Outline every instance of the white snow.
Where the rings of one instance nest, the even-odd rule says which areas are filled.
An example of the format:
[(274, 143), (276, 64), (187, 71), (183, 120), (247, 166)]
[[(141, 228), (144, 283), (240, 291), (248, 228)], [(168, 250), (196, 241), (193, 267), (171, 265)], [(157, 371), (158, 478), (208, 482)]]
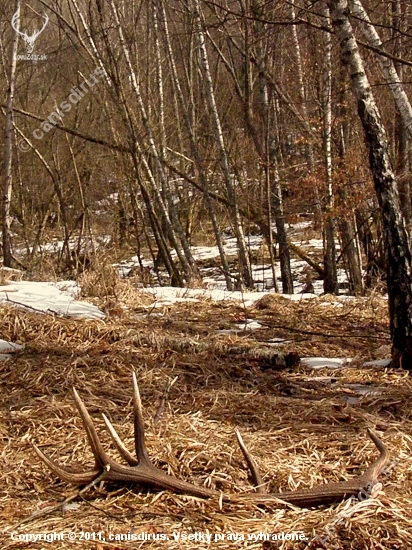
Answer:
[(241, 331), (252, 331), (257, 329), (262, 328), (262, 324), (255, 320), (249, 319), (245, 321), (246, 322), (236, 324), (235, 327), (236, 327)]
[(312, 226), (312, 222), (310, 221), (301, 221), (303, 222), (299, 222), (292, 224), (288, 224), (289, 226), (289, 231), (290, 233), (295, 232), (299, 232)]
[(362, 365), (367, 366), (377, 366), (386, 367), (390, 365), (391, 361), (391, 359), (382, 359), (378, 360), (375, 360), (366, 362)]
[(370, 386), (359, 384), (344, 384), (344, 387), (350, 389), (355, 392), (359, 394), (364, 396), (368, 396), (377, 395), (381, 393), (380, 389), (378, 387), (374, 386)]
[(23, 349), (25, 347), (24, 346), (17, 344), (8, 342), (4, 340), (0, 339), (0, 361), (11, 357), (11, 355), (10, 354)]
[(7, 341), (0, 339), (0, 353), (19, 351), (19, 350), (23, 349), (23, 346), (16, 344), (7, 342)]
[(351, 358), (335, 358), (313, 357), (305, 357), (301, 358), (301, 362), (305, 365), (309, 367), (314, 369), (327, 367), (330, 368), (338, 368), (346, 366), (351, 362)]
[(156, 301), (169, 304), (179, 301), (187, 300), (194, 301), (199, 301), (207, 299), (215, 301), (233, 300), (238, 301), (246, 307), (252, 306), (255, 301), (262, 297), (263, 293), (234, 291), (229, 291), (221, 289), (191, 289), (175, 287), (153, 287), (151, 288), (146, 288), (145, 291), (151, 293), (155, 296)]
[[(257, 290), (261, 291), (274, 288), (273, 275), (271, 266), (257, 263), (252, 266), (253, 276)], [(211, 289), (226, 290), (226, 282), (224, 276), (218, 267), (201, 268), (204, 283)], [(217, 246), (191, 246), (191, 252), (195, 261), (202, 261), (215, 259), (219, 260), (219, 251)], [(299, 297), (303, 296), (299, 293), (304, 289), (304, 284), (298, 281), (302, 271), (308, 265), (303, 260), (291, 258), (291, 268), (294, 280), (295, 293)], [(232, 259), (238, 255), (238, 247), (236, 238), (223, 233), (224, 251), (228, 258)], [(245, 237), (247, 246), (250, 251), (258, 251), (262, 248), (262, 258), (265, 245), (263, 235), (250, 235)], [(116, 266), (121, 276), (126, 276), (132, 267), (139, 265), (138, 257), (136, 256), (122, 262)], [(319, 239), (304, 240), (295, 242), (303, 248), (318, 249), (323, 249), (323, 241)], [(312, 224), (306, 221), (291, 225), (288, 232), (297, 234)], [(313, 283), (316, 296), (323, 293), (323, 281), (314, 279)], [(278, 284), (280, 287), (280, 263), (275, 261), (275, 271)], [(346, 273), (340, 269), (338, 275), (339, 283), (347, 280)], [(152, 260), (143, 259), (141, 264), (153, 268)], [(176, 258), (176, 252), (171, 250), (171, 255)]]
[(105, 314), (98, 308), (92, 304), (74, 299), (79, 294), (80, 290), (74, 281), (46, 282), (19, 281), (0, 286), (0, 301), (9, 303), (42, 313), (51, 313), (76, 317), (96, 319), (104, 318)]

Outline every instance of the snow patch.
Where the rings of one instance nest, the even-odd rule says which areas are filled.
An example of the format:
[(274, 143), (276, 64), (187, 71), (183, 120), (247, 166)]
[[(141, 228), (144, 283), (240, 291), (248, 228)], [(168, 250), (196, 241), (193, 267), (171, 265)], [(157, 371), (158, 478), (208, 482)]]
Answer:
[(101, 319), (105, 317), (104, 313), (94, 305), (86, 302), (74, 300), (80, 294), (80, 289), (74, 281), (44, 282), (21, 281), (19, 282), (12, 282), (5, 286), (0, 286), (0, 301), (6, 302), (42, 313), (51, 313), (73, 317), (96, 319)]
[(4, 340), (0, 339), (0, 361), (3, 360), (10, 358), (11, 356), (10, 354), (20, 350), (24, 349), (24, 346), (17, 344), (8, 342)]
[(339, 368), (347, 366), (353, 361), (349, 358), (335, 358), (313, 357), (306, 357), (301, 359), (302, 364), (314, 369), (327, 367), (330, 368)]

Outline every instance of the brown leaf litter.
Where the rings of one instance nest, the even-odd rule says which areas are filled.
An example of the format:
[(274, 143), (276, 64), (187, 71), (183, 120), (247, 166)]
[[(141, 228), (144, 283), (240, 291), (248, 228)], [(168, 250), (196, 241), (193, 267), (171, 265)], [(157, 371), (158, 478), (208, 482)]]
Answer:
[[(1, 547), (5, 549), (80, 548), (99, 550), (135, 548), (267, 548), (403, 549), (412, 547), (412, 452), (411, 378), (407, 372), (362, 366), (362, 361), (378, 357), (381, 346), (388, 343), (386, 304), (380, 297), (347, 302), (331, 299), (291, 302), (277, 296), (268, 307), (246, 310), (233, 303), (196, 302), (171, 305), (158, 316), (134, 297), (133, 305), (125, 300), (122, 314), (104, 321), (50, 317), (1, 306), (1, 338), (24, 345), (26, 349), (0, 364), (0, 462), (0, 509)], [(98, 485), (79, 495), (79, 489), (61, 482), (39, 462), (30, 444), (34, 442), (63, 466), (81, 470), (93, 464), (84, 428), (74, 406), (71, 389), (75, 385), (92, 416), (107, 451), (119, 460), (102, 425), (101, 411), (107, 415), (129, 448), (133, 448), (131, 371), (137, 372), (144, 410), (149, 453), (156, 465), (183, 479), (228, 493), (251, 492), (248, 474), (233, 433), (238, 427), (270, 490), (277, 491), (348, 479), (376, 459), (376, 451), (366, 434), (366, 427), (376, 428), (394, 460), (381, 481), (383, 489), (364, 501), (338, 503), (330, 507), (307, 509), (205, 500), (144, 488)], [(289, 368), (262, 368), (262, 355), (283, 350), (305, 356), (317, 355), (355, 358), (352, 368), (313, 370), (300, 365)], [(261, 322), (262, 329), (221, 334), (217, 330), (240, 325), (247, 317)], [(23, 540), (18, 536), (32, 534), (49, 536), (64, 534), (64, 540)], [(306, 541), (274, 540), (280, 534), (302, 534)], [(273, 348), (267, 340), (284, 337), (289, 343)], [(76, 533), (76, 543), (68, 541), (69, 533)], [(358, 392), (360, 386), (372, 389), (367, 394)], [(166, 395), (163, 390), (174, 380)], [(64, 507), (60, 504), (72, 495)]]

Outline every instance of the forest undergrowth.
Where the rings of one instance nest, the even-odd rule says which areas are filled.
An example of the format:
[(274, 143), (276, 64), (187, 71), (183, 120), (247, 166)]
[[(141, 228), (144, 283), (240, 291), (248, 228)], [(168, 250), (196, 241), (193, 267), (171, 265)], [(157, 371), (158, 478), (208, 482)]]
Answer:
[[(104, 321), (45, 316), (1, 305), (0, 328), (4, 339), (25, 345), (24, 350), (0, 365), (0, 437), (2, 441), (0, 506), (2, 549), (49, 548), (47, 541), (25, 542), (19, 535), (63, 533), (66, 539), (53, 541), (53, 548), (73, 548), (67, 533), (76, 533), (78, 547), (102, 550), (129, 548), (309, 548), (372, 548), (403, 549), (412, 545), (412, 419), (410, 409), (412, 385), (409, 373), (364, 364), (367, 360), (383, 358), (389, 349), (386, 300), (379, 296), (346, 301), (328, 296), (295, 302), (276, 296), (262, 299), (248, 310), (233, 302), (182, 302), (156, 309), (153, 297), (128, 285), (116, 298), (117, 306)], [(377, 458), (377, 451), (367, 436), (367, 428), (376, 429), (393, 457), (377, 497), (315, 509), (236, 503), (224, 504), (218, 499), (205, 500), (142, 487), (101, 484), (78, 496), (78, 489), (57, 479), (38, 459), (32, 447), (33, 442), (62, 466), (83, 471), (93, 463), (85, 432), (73, 401), (72, 386), (80, 393), (110, 454), (120, 460), (103, 428), (101, 413), (107, 414), (128, 447), (133, 450), (132, 397), (132, 372), (136, 372), (142, 397), (149, 453), (155, 464), (174, 476), (227, 493), (244, 493), (252, 490), (244, 460), (235, 441), (234, 430), (238, 428), (259, 466), (268, 490), (274, 492), (351, 478)], [(344, 368), (312, 370), (302, 363), (287, 367), (267, 357), (293, 352), (299, 357), (318, 356), (352, 358)], [(253, 331), (241, 330), (248, 318), (258, 321), (262, 327)], [(281, 533), (303, 537), (300, 541), (276, 539)], [(63, 506), (62, 502), (71, 495), (77, 498)], [(278, 347), (268, 341), (285, 339)], [(96, 533), (87, 541), (81, 533)]]

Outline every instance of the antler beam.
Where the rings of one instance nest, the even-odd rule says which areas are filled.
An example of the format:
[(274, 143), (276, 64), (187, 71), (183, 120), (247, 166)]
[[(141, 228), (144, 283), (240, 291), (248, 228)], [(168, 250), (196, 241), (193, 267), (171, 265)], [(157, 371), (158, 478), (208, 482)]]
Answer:
[[(34, 444), (34, 450), (42, 461), (62, 480), (78, 485), (87, 485), (100, 476), (105, 481), (137, 483), (203, 498), (220, 496), (219, 492), (184, 481), (167, 474), (155, 466), (150, 459), (146, 448), (144, 426), (141, 401), (135, 372), (133, 375), (133, 401), (134, 417), (135, 457), (127, 450), (113, 426), (103, 413), (103, 418), (107, 429), (117, 450), (127, 463), (127, 466), (115, 462), (104, 450), (91, 418), (77, 391), (73, 389), (75, 402), (85, 428), (88, 440), (94, 456), (95, 464), (93, 469), (82, 473), (71, 472), (61, 467), (48, 457)], [(361, 489), (374, 484), (388, 462), (389, 454), (383, 443), (372, 430), (368, 430), (368, 434), (380, 452), (380, 456), (363, 474), (348, 481), (319, 485), (309, 489), (289, 492), (265, 494), (260, 474), (257, 466), (246, 447), (238, 431), (236, 433), (240, 447), (250, 470), (257, 493), (242, 495), (222, 495), (225, 501), (252, 500), (257, 503), (265, 503), (282, 501), (302, 507), (307, 507), (330, 503), (358, 494)]]

